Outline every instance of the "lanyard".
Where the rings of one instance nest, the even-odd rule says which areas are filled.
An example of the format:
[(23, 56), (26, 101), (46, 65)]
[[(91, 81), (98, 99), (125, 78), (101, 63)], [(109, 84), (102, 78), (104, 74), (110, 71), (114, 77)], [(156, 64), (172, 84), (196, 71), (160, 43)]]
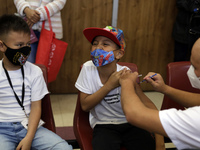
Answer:
[(25, 88), (24, 83), (24, 69), (22, 65), (21, 70), (23, 79), (22, 90), (22, 100), (21, 102), (19, 98), (14, 90), (10, 77), (7, 70), (5, 68), (3, 63), (2, 61), (2, 65), (4, 69), (6, 75), (11, 88), (12, 88), (14, 94), (18, 103), (22, 108), (22, 109), (25, 113), (26, 117), (28, 115), (26, 113), (23, 105), (24, 101)]

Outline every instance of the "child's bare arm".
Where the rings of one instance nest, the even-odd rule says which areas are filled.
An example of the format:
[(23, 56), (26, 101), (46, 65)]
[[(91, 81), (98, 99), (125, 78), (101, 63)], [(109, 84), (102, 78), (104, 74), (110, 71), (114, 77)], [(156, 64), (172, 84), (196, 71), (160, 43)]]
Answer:
[(35, 101), (31, 103), (31, 110), (29, 118), (28, 127), (27, 133), (26, 135), (19, 144), (16, 150), (26, 150), (31, 148), (32, 141), (34, 137), (37, 130), (38, 125), (41, 115), (41, 100), (37, 101)]

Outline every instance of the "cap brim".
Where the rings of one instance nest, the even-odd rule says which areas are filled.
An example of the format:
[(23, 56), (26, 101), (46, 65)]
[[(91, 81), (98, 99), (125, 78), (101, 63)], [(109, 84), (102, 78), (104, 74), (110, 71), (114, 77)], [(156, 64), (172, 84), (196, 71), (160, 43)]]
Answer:
[(118, 45), (120, 46), (120, 44), (118, 40), (115, 35), (105, 29), (93, 27), (89, 27), (91, 28), (87, 28), (83, 30), (83, 33), (88, 41), (91, 43), (92, 43), (94, 38), (97, 36), (104, 36), (110, 39)]

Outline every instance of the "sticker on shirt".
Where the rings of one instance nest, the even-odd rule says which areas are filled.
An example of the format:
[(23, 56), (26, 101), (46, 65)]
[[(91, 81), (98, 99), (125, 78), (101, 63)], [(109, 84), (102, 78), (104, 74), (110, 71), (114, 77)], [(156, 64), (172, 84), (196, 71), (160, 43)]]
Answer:
[(120, 95), (118, 92), (117, 94), (107, 95), (104, 97), (104, 101), (109, 104), (119, 103), (120, 101)]
[[(24, 127), (24, 128), (28, 129), (28, 118), (25, 118), (21, 123)], [(45, 122), (44, 121), (40, 119), (38, 126), (38, 128), (44, 124)]]

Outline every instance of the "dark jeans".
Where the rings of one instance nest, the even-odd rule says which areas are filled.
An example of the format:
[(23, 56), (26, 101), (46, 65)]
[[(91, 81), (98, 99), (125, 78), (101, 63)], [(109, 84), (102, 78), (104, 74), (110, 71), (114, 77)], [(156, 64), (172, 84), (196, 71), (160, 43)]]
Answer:
[(34, 30), (34, 32), (36, 36), (38, 39), (38, 41), (31, 44), (31, 52), (28, 58), (28, 61), (32, 63), (35, 63), (37, 50), (38, 45), (39, 41), (40, 33), (39, 31)]
[(131, 125), (132, 124), (126, 123), (124, 124), (114, 125), (110, 124), (104, 125), (97, 125), (94, 127), (93, 134), (93, 138), (92, 142), (93, 150), (120, 150), (120, 148), (122, 145), (128, 150), (155, 150), (155, 141), (153, 137), (152, 137), (150, 133), (144, 130)]

